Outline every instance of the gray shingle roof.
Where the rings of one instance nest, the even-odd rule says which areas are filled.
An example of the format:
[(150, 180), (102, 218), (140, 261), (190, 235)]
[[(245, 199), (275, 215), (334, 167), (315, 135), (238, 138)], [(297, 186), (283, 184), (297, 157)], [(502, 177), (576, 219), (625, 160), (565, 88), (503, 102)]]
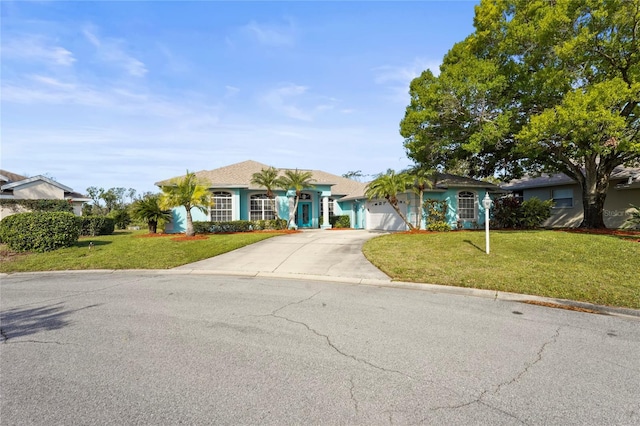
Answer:
[[(556, 174), (544, 174), (535, 177), (527, 176), (520, 179), (515, 179), (500, 186), (504, 189), (512, 191), (534, 188), (538, 188), (555, 186), (576, 184), (577, 183), (574, 179), (562, 173)], [(640, 168), (634, 167), (623, 167), (619, 166), (614, 169), (609, 179), (614, 183), (619, 181), (628, 180), (630, 177), (636, 180), (640, 179)]]

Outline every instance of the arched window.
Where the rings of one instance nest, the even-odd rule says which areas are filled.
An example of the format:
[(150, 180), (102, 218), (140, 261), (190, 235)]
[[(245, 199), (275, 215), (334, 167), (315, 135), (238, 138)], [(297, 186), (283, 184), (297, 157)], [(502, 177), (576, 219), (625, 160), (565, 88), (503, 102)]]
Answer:
[(470, 191), (462, 191), (458, 193), (458, 218), (463, 221), (468, 220), (477, 220), (477, 197), (475, 193)]
[(210, 221), (233, 221), (232, 206), (232, 194), (228, 192), (219, 191), (213, 193), (213, 198), (214, 204), (210, 210)]
[(268, 198), (266, 194), (257, 194), (250, 197), (250, 220), (268, 220), (275, 219), (275, 213), (273, 210), (273, 201)]
[(301, 193), (299, 200), (311, 200), (312, 198), (310, 194), (306, 193)]

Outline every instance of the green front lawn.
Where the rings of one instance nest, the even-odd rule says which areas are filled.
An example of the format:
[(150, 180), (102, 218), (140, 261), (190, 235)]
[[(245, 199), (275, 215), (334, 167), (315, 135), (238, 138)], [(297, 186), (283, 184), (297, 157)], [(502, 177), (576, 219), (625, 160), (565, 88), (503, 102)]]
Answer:
[(485, 235), (483, 231), (469, 231), (423, 234), (393, 234), (374, 238), (365, 244), (363, 252), (371, 262), (395, 280), (487, 289), (575, 300), (599, 304), (640, 309), (640, 243), (636, 241), (640, 236), (626, 237), (541, 230), (537, 231), (491, 231), (491, 254), (484, 253)]
[[(278, 235), (274, 233), (245, 233), (218, 235), (209, 235), (206, 239), (187, 241), (173, 241), (170, 236), (154, 237), (144, 237), (146, 231), (117, 231), (112, 235), (81, 238), (75, 246), (44, 253), (13, 254), (7, 251), (6, 246), (0, 246), (0, 273), (35, 271), (99, 269), (167, 269), (215, 256)], [(93, 249), (88, 247), (93, 242)]]

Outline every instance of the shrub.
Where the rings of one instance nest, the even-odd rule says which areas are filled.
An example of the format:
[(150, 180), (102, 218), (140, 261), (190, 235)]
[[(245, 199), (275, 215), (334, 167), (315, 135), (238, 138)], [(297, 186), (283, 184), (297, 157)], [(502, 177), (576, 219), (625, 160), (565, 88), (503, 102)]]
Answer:
[(446, 216), (448, 209), (448, 204), (446, 200), (438, 200), (430, 198), (423, 203), (423, 207), (425, 211), (427, 228), (429, 231), (429, 225), (434, 224), (434, 226), (439, 227), (442, 223), (447, 224)]
[(493, 220), (496, 227), (501, 228), (518, 228), (519, 226), (520, 209), (522, 204), (519, 198), (508, 196), (494, 200), (493, 208), (492, 210)]
[(237, 221), (218, 222), (204, 221), (194, 222), (194, 229), (195, 233), (224, 233), (247, 232), (253, 230), (253, 222), (246, 220), (239, 220)]
[(269, 220), (260, 220), (252, 221), (252, 230), (277, 230), (286, 229), (287, 224), (287, 220), (283, 219), (273, 219)]
[(432, 231), (441, 232), (451, 231), (451, 227), (447, 222), (443, 221), (435, 221), (427, 224), (426, 228), (428, 231)]
[(622, 228), (627, 229), (640, 229), (640, 207), (634, 206), (636, 205), (630, 205), (633, 209), (631, 213), (631, 217), (630, 217), (626, 220), (622, 226)]
[(84, 216), (80, 218), (81, 220), (81, 226), (80, 233), (82, 236), (86, 236), (109, 235), (113, 233), (115, 228), (115, 222), (113, 218), (102, 216)]
[(114, 220), (115, 226), (119, 229), (125, 229), (131, 222), (131, 217), (127, 209), (115, 209), (110, 212), (108, 216)]
[(520, 225), (523, 228), (534, 228), (538, 227), (551, 216), (551, 210), (553, 206), (553, 201), (549, 200), (543, 201), (534, 197), (522, 203), (520, 211), (521, 212)]
[(549, 200), (543, 201), (534, 197), (526, 201), (522, 202), (517, 198), (511, 197), (504, 197), (494, 201), (493, 218), (496, 227), (500, 228), (529, 229), (538, 227), (551, 216), (551, 210), (553, 206), (553, 201)]
[(15, 211), (18, 206), (20, 206), (32, 212), (73, 212), (73, 205), (69, 200), (49, 199), (0, 199), (0, 205), (1, 205)]
[(0, 239), (14, 251), (29, 251), (44, 252), (74, 245), (78, 240), (80, 228), (79, 218), (69, 212), (31, 212), (12, 215), (0, 221)]
[(351, 227), (350, 223), (350, 219), (349, 215), (334, 215), (329, 218), (329, 221), (333, 228), (349, 228)]

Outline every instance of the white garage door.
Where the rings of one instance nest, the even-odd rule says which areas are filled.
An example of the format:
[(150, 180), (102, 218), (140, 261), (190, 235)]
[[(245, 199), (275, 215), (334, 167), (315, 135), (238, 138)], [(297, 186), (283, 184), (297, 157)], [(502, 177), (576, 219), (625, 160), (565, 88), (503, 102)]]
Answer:
[[(407, 229), (406, 225), (390, 204), (385, 200), (367, 201), (366, 220), (366, 229), (375, 230), (402, 231)], [(398, 209), (406, 216), (406, 203), (403, 201), (399, 201)]]

